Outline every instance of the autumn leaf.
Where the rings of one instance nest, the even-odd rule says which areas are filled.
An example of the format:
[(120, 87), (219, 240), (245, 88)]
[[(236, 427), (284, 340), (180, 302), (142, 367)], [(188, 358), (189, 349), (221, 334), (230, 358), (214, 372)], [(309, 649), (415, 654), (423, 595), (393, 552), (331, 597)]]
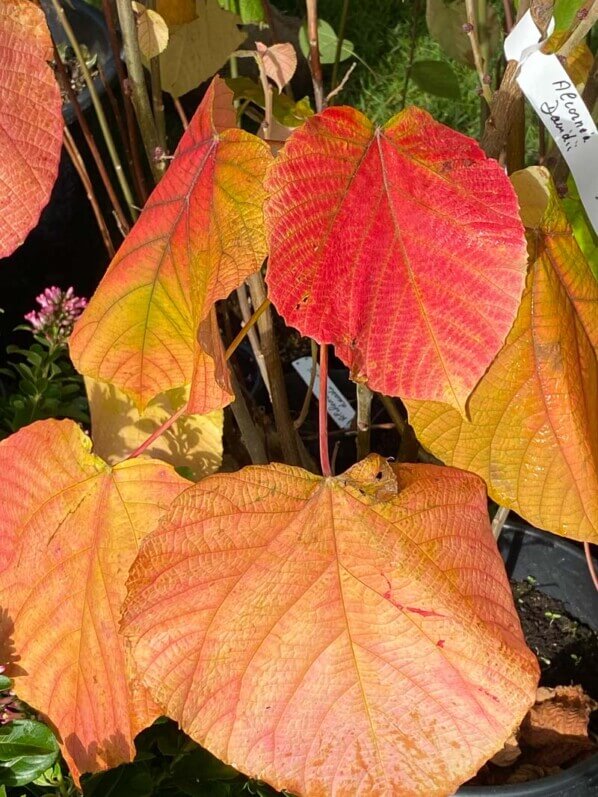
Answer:
[(419, 465), (392, 466), (374, 454), (339, 477), (325, 479), (285, 465), (246, 468), (234, 474), (209, 476), (176, 499), (166, 521), (145, 540), (130, 574), (123, 624), (140, 677), (170, 717), (215, 755), (250, 775), (300, 795), (345, 797), (356, 794), (447, 796), (503, 745), (534, 700), (538, 671), (535, 659), (524, 643), (505, 572), (489, 527), (484, 487), (477, 478), (455, 470)]
[(195, 0), (157, 0), (156, 5), (156, 10), (165, 20), (168, 26), (172, 27), (190, 22), (197, 18), (196, 4)]
[[(95, 453), (110, 464), (115, 464), (130, 454), (146, 441), (153, 433), (188, 401), (189, 391), (182, 387), (153, 398), (141, 416), (132, 400), (112, 385), (85, 378), (89, 402)], [(222, 460), (223, 410), (216, 410), (206, 415), (184, 415), (148, 446), (143, 455), (167, 462), (174, 467), (187, 469), (196, 480), (219, 470)]]
[(264, 70), (268, 78), (277, 85), (279, 92), (282, 92), (284, 87), (292, 78), (297, 67), (297, 58), (294, 46), (290, 43), (280, 43), (269, 46), (259, 41), (256, 44), (256, 49), (263, 65)]
[(6, 257), (22, 244), (29, 232), (36, 226), (41, 212), (48, 202), (58, 171), (62, 141), (62, 102), (59, 88), (49, 63), (53, 57), (52, 43), (43, 11), (29, 0), (3, 0), (0, 4), (0, 118), (4, 121), (0, 126), (0, 258)]
[(445, 405), (432, 402), (407, 402), (409, 418), (421, 442), (444, 462), (479, 473), (486, 481), (490, 495), (501, 504), (515, 510), (534, 525), (577, 540), (598, 542), (598, 416), (594, 408), (598, 391), (598, 285), (573, 236), (546, 169), (535, 166), (512, 176), (522, 204), (522, 217), (528, 229), (532, 261), (525, 293), (515, 324), (499, 354), (469, 400), (470, 422)]
[[(218, 0), (196, 0), (194, 18), (179, 26), (171, 27), (168, 47), (160, 56), (160, 65), (163, 89), (175, 97), (179, 97), (195, 88), (208, 79), (223, 66), (229, 57), (246, 38), (246, 34), (240, 31), (237, 26), (238, 18), (219, 6)], [(185, 14), (182, 7), (177, 13)]]
[(12, 633), (17, 659), (15, 669), (18, 696), (47, 716), (60, 734), (62, 751), (76, 779), (84, 772), (109, 768), (132, 759), (134, 752), (133, 737), (156, 717), (156, 708), (127, 665), (123, 641), (117, 628), (127, 575), (143, 537), (157, 524), (160, 516), (187, 483), (165, 464), (152, 460), (130, 460), (112, 469), (90, 451), (91, 442), (73, 421), (50, 421), (37, 422), (0, 442), (0, 506), (0, 544), (4, 557), (0, 581), (1, 604), (14, 626)]
[(236, 129), (232, 93), (219, 78), (215, 78), (182, 140), (168, 171), (151, 196), (143, 212), (117, 254), (76, 327), (70, 341), (71, 356), (80, 373), (111, 384), (133, 399), (141, 412), (152, 398), (171, 389), (192, 384), (189, 413), (203, 414), (226, 405), (233, 398), (223, 360), (222, 345), (211, 313), (217, 300), (225, 297), (261, 265), (266, 253), (262, 208), (265, 197), (262, 178), (272, 157), (266, 144), (251, 134)]
[(158, 56), (167, 46), (169, 38), (169, 32), (168, 27), (165, 21), (157, 12), (152, 9), (147, 8), (141, 3), (133, 0), (132, 6), (135, 12), (138, 39), (140, 51), (147, 60)]
[(394, 117), (383, 128), (376, 128), (356, 109), (335, 107), (309, 119), (293, 135), (269, 171), (267, 186), (271, 194), (265, 212), (270, 251), (267, 281), (272, 301), (288, 323), (319, 342), (333, 343), (340, 358), (351, 368), (353, 378), (385, 394), (411, 398), (443, 400), (464, 412), (466, 399), (503, 343), (516, 313), (523, 287), (527, 260), (523, 228), (518, 216), (516, 195), (499, 165), (486, 157), (476, 142), (437, 123), (424, 111), (412, 107)]

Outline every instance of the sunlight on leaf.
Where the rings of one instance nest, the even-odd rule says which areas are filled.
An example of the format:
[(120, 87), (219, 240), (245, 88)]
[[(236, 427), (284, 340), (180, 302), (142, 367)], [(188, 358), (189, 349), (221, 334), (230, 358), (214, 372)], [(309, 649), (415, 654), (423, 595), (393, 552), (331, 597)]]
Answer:
[(267, 144), (250, 134), (235, 128), (235, 116), (231, 92), (219, 78), (214, 80), (180, 143), (171, 166), (150, 197), (141, 216), (116, 255), (94, 296), (76, 325), (70, 344), (72, 360), (81, 374), (112, 384), (133, 399), (141, 412), (152, 398), (171, 389), (192, 384), (189, 413), (203, 414), (226, 405), (232, 398), (219, 334), (211, 313), (217, 300), (224, 298), (261, 265), (266, 253), (263, 214), (265, 171), (272, 158)]
[(410, 107), (378, 129), (357, 110), (333, 107), (307, 120), (293, 135), (269, 170), (266, 185), (271, 194), (265, 209), (270, 248), (267, 278), (271, 299), (288, 324), (321, 343), (333, 343), (340, 358), (351, 368), (353, 378), (386, 395), (446, 401), (464, 413), (466, 399), (503, 343), (517, 311), (525, 277), (527, 261), (525, 238), (514, 191), (498, 162), (486, 158), (476, 142), (434, 121), (425, 111)]
[(58, 173), (62, 141), (62, 103), (59, 87), (49, 63), (53, 57), (51, 40), (44, 14), (31, 0), (3, 0), (0, 4), (0, 124), (0, 258), (6, 257), (22, 244), (29, 232), (36, 226), (42, 210), (47, 204)]
[(158, 523), (160, 516), (188, 483), (163, 463), (153, 460), (130, 460), (112, 469), (90, 451), (91, 442), (73, 421), (39, 421), (0, 442), (0, 506), (0, 543), (9, 566), (0, 571), (0, 601), (14, 628), (10, 631), (16, 655), (13, 675), (18, 696), (49, 717), (62, 738), (61, 749), (76, 779), (82, 772), (106, 769), (130, 760), (134, 754), (133, 737), (160, 713), (127, 665), (123, 640), (119, 633), (118, 620), (125, 593), (125, 581), (142, 539)]
[(175, 501), (167, 520), (146, 539), (131, 571), (123, 624), (140, 676), (169, 716), (215, 755), (252, 776), (302, 795), (354, 794), (357, 783), (362, 794), (448, 795), (502, 746), (534, 700), (538, 671), (535, 659), (524, 643), (504, 569), (490, 530), (483, 484), (478, 478), (459, 471), (420, 465), (392, 466), (374, 454), (339, 477), (325, 479), (286, 465), (248, 468), (233, 474), (212, 476), (191, 487)]
[(436, 456), (448, 464), (474, 471), (486, 480), (490, 495), (499, 503), (516, 511), (535, 526), (579, 540), (598, 542), (598, 415), (594, 409), (598, 392), (598, 285), (576, 243), (546, 170), (535, 166), (512, 176), (522, 205), (522, 217), (528, 229), (532, 262), (519, 314), (505, 344), (469, 400), (470, 422), (444, 404), (406, 401), (410, 421), (422, 443)]
[[(157, 397), (150, 402), (141, 416), (133, 401), (115, 387), (86, 377), (85, 381), (90, 407), (94, 452), (108, 463), (114, 464), (123, 459), (146, 440), (188, 400), (189, 390), (182, 387)], [(222, 443), (223, 415), (222, 410), (216, 410), (206, 415), (184, 415), (145, 450), (144, 455), (167, 462), (174, 467), (188, 467), (195, 481), (217, 471), (222, 461)]]

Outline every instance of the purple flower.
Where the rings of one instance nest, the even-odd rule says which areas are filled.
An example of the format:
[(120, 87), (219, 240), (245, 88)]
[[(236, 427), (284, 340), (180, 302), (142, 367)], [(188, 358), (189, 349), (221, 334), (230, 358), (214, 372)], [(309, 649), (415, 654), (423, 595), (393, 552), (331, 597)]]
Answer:
[(75, 322), (87, 305), (86, 299), (74, 295), (74, 290), (70, 286), (65, 292), (55, 286), (44, 289), (45, 291), (35, 298), (41, 309), (26, 314), (25, 319), (31, 326), (33, 332), (42, 335), (54, 345), (64, 345), (71, 333)]

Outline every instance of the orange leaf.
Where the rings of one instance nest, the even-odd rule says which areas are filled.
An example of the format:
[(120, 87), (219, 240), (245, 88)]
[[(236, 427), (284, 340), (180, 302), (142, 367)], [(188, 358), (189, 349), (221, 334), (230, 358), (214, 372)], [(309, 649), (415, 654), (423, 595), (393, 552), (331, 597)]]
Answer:
[(470, 422), (447, 406), (430, 402), (406, 402), (410, 420), (421, 442), (444, 462), (476, 472), (486, 480), (491, 496), (504, 506), (512, 508), (536, 526), (579, 540), (598, 542), (598, 415), (595, 408), (598, 391), (598, 285), (574, 238), (546, 170), (536, 166), (512, 176), (521, 199), (523, 219), (530, 232), (532, 263), (519, 314), (505, 345), (469, 400)]
[(466, 399), (503, 343), (516, 313), (524, 283), (526, 259), (524, 231), (518, 217), (516, 196), (498, 163), (487, 159), (477, 143), (434, 121), (425, 111), (409, 107), (378, 129), (354, 108), (332, 108), (307, 120), (292, 136), (269, 171), (267, 185), (272, 195), (267, 204), (266, 221), (270, 244), (268, 282), (272, 300), (287, 322), (319, 342), (333, 343), (341, 359), (351, 367), (354, 379), (386, 394), (411, 398), (444, 400), (464, 413)]
[(18, 696), (48, 716), (60, 734), (63, 753), (76, 779), (83, 772), (109, 768), (130, 760), (134, 754), (133, 737), (158, 715), (157, 709), (126, 664), (123, 641), (117, 628), (127, 575), (143, 537), (157, 524), (160, 515), (188, 483), (163, 463), (152, 460), (131, 460), (111, 468), (90, 452), (91, 442), (73, 421), (41, 421), (23, 429), (0, 443), (0, 506), (0, 542), (5, 566), (0, 575), (0, 595), (12, 629), (16, 660), (14, 667)]
[(216, 77), (181, 142), (171, 167), (152, 194), (140, 218), (115, 257), (92, 300), (75, 327), (71, 342), (71, 355), (79, 371), (98, 380), (112, 383), (135, 401), (141, 411), (153, 397), (165, 391), (192, 383), (190, 412), (202, 414), (225, 405), (232, 399), (227, 370), (222, 367), (222, 347), (216, 328), (208, 319), (216, 301), (227, 296), (244, 278), (259, 269), (266, 253), (262, 208), (265, 196), (262, 180), (272, 156), (266, 144), (250, 134), (235, 128), (232, 92)]
[(249, 774), (299, 795), (345, 797), (357, 794), (448, 795), (503, 745), (534, 700), (538, 672), (535, 659), (524, 643), (501, 560), (489, 528), (483, 484), (477, 478), (455, 470), (419, 465), (392, 466), (374, 454), (339, 477), (324, 479), (288, 466), (251, 467), (234, 474), (210, 476), (176, 499), (167, 520), (146, 539), (131, 571), (122, 624), (141, 678), (171, 718), (214, 754)]
[(62, 140), (62, 103), (59, 88), (49, 63), (53, 57), (51, 40), (43, 11), (28, 0), (3, 0), (0, 4), (0, 117), (3, 121), (0, 125), (0, 258), (6, 257), (22, 244), (30, 230), (36, 226), (41, 212), (48, 202), (58, 171)]

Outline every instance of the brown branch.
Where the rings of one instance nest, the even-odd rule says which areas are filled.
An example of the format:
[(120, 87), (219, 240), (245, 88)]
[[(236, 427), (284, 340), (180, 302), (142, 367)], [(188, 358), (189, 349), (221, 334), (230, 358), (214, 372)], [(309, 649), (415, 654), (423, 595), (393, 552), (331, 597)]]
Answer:
[(87, 197), (92, 207), (97, 224), (110, 259), (114, 257), (115, 251), (106, 223), (99, 206), (93, 187), (92, 183), (80, 153), (66, 125), (64, 127), (64, 146), (82, 182), (86, 192)]
[(307, 22), (309, 49), (309, 63), (314, 90), (315, 105), (318, 112), (322, 110), (325, 102), (323, 84), (322, 68), (320, 58), (318, 35), (318, 23), (317, 0), (306, 0), (307, 12)]

